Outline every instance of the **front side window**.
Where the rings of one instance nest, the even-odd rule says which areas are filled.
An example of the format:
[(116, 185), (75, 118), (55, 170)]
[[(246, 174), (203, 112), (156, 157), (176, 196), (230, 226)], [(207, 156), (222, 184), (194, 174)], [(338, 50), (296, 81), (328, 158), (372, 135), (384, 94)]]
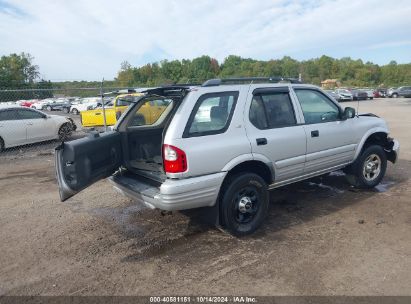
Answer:
[(292, 126), (296, 124), (296, 119), (290, 97), (288, 92), (272, 92), (263, 94), (255, 95), (252, 100), (249, 114), (249, 118), (252, 124), (259, 129), (275, 128), (282, 127)]
[(26, 109), (20, 109), (16, 112), (18, 112), (18, 115), (19, 119), (40, 119), (45, 117), (44, 115), (38, 112)]
[(238, 96), (238, 92), (223, 92), (219, 93), (214, 93), (202, 95), (197, 102), (190, 116), (186, 129), (184, 133), (184, 137), (210, 135), (224, 133), (227, 129), (231, 120)]
[(130, 122), (129, 126), (147, 126), (161, 123), (163, 120), (162, 115), (168, 109), (172, 107), (173, 103), (173, 99), (161, 98), (149, 98), (142, 102), (140, 106), (138, 106)]
[(324, 95), (318, 91), (314, 90), (306, 89), (295, 89), (295, 92), (301, 105), (305, 121), (305, 123), (310, 124), (334, 121), (338, 120), (340, 115), (339, 108), (330, 100)]
[(6, 121), (19, 119), (17, 117), (17, 111), (12, 109), (10, 109), (6, 110), (0, 111), (0, 121)]

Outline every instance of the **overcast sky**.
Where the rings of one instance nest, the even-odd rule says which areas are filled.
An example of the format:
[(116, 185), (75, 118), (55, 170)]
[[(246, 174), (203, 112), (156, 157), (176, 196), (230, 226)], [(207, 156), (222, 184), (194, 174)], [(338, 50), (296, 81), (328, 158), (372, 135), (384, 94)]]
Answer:
[(300, 60), (318, 57), (324, 54), (338, 58), (348, 56), (384, 65), (393, 59), (402, 64), (411, 62), (411, 1), (343, 0), (330, 1), (208, 0), (187, 1), (169, 0), (149, 0), (145, 1), (129, 0), (59, 0), (0, 0), (0, 55), (27, 52), (34, 56), (43, 77), (53, 80), (90, 80), (113, 79), (120, 67), (120, 63), (125, 60), (137, 66), (164, 59), (192, 58), (205, 54), (217, 58), (220, 62), (227, 56), (231, 54), (263, 60), (281, 58), (284, 54)]

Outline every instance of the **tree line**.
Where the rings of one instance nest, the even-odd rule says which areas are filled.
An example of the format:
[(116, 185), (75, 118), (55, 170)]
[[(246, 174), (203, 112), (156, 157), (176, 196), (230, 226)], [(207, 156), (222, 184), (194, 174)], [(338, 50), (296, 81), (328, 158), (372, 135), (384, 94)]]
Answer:
[(364, 63), (361, 59), (355, 60), (349, 57), (338, 59), (323, 55), (321, 57), (308, 60), (299, 61), (288, 56), (275, 60), (264, 61), (230, 55), (221, 63), (209, 56), (203, 56), (192, 59), (174, 60), (165, 60), (136, 67), (131, 66), (128, 62), (123, 62), (115, 80), (120, 86), (152, 86), (175, 83), (200, 83), (208, 79), (215, 78), (240, 77), (251, 77), (255, 76), (264, 77), (276, 76), (289, 77), (297, 77), (300, 73), (304, 82), (320, 85), (321, 81), (328, 79), (338, 79), (343, 86), (368, 87), (386, 87), (406, 85), (411, 85), (411, 63), (405, 64), (398, 64), (394, 61), (382, 66), (369, 62)]
[[(406, 85), (411, 85), (411, 63), (405, 64), (398, 64), (394, 61), (382, 66), (369, 62), (364, 62), (360, 59), (356, 60), (346, 57), (338, 59), (323, 55), (321, 57), (303, 61), (299, 61), (287, 56), (280, 59), (263, 61), (231, 55), (226, 58), (220, 63), (215, 59), (205, 55), (193, 59), (173, 60), (164, 60), (133, 68), (128, 62), (123, 62), (115, 79), (104, 82), (103, 88), (105, 92), (118, 88), (131, 87), (146, 87), (180, 83), (201, 83), (207, 79), (216, 78), (239, 77), (268, 77), (272, 76), (295, 77), (301, 74), (304, 82), (319, 85), (324, 79), (338, 79), (343, 86), (356, 87), (386, 87)], [(22, 53), (0, 57), (0, 101), (8, 101), (21, 99), (44, 98), (52, 97), (57, 94), (82, 97), (99, 95), (100, 91), (101, 81), (79, 81), (53, 82), (45, 80), (40, 77), (39, 67), (33, 63), (34, 59), (30, 54)]]

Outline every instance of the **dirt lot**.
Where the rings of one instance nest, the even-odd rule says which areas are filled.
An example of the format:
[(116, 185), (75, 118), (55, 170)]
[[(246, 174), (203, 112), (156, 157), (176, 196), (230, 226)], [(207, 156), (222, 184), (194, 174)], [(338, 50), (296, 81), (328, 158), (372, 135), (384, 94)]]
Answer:
[(411, 99), (361, 101), (360, 112), (372, 112), (387, 119), (394, 137), (401, 141), (401, 160), (394, 166), (390, 165), (383, 183), (373, 191), (359, 191), (350, 187), (340, 171), (325, 178), (318, 178), (271, 192), (272, 204), (265, 225), (255, 234), (247, 238), (237, 239), (179, 213), (166, 214), (142, 208), (120, 195), (105, 180), (97, 183), (65, 203), (60, 203), (54, 173), (52, 149), (57, 143), (49, 143), (7, 151), (0, 158), (0, 295), (327, 295), (411, 295), (411, 172)]

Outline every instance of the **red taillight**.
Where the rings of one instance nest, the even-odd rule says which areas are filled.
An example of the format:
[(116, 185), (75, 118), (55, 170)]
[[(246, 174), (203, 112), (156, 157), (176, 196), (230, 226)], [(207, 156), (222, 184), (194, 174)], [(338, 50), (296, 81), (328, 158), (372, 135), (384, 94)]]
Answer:
[(163, 144), (163, 161), (164, 169), (166, 173), (178, 173), (185, 172), (187, 169), (187, 163), (186, 156), (185, 152), (175, 146)]

